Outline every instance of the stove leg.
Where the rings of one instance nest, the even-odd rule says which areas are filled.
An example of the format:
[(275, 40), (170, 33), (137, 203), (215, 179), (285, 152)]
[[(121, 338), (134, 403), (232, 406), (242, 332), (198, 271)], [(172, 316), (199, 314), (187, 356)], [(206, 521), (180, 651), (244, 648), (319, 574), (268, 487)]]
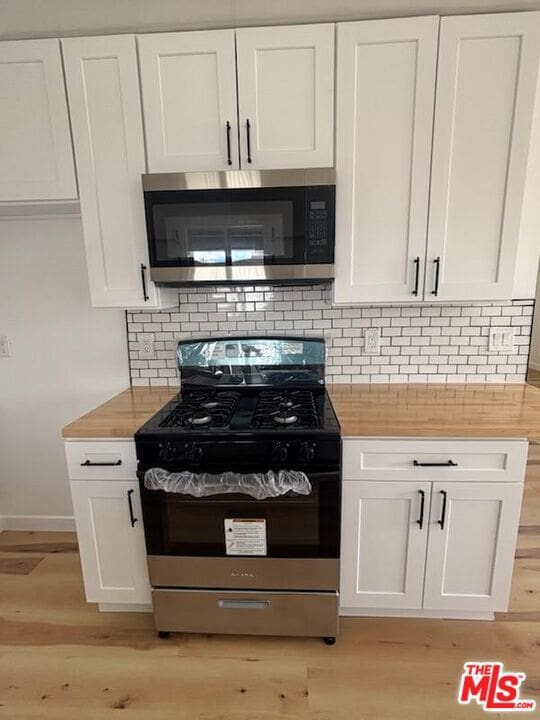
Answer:
[(334, 645), (336, 642), (336, 637), (324, 637), (323, 639), (325, 643), (326, 644), (330, 646)]
[(158, 634), (159, 638), (162, 639), (166, 639), (170, 637), (170, 632), (168, 631), (159, 631)]

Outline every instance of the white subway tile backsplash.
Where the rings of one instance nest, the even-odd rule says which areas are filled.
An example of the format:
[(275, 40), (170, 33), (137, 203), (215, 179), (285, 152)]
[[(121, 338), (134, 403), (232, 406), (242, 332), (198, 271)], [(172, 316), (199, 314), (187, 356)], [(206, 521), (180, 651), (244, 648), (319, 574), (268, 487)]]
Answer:
[[(405, 382), (416, 383), (439, 382), (524, 382), (527, 366), (533, 308), (533, 301), (522, 301), (457, 305), (332, 307), (326, 286), (222, 287), (197, 286), (179, 291), (179, 307), (161, 312), (127, 312), (127, 334), (132, 385), (162, 385), (177, 386), (179, 382), (176, 358), (176, 346), (179, 339), (213, 335), (248, 334), (324, 335), (327, 342), (327, 375), (330, 382)], [(489, 327), (510, 327), (514, 329), (515, 352), (511, 355), (499, 353), (487, 354)], [(364, 355), (364, 332), (367, 327), (380, 328), (380, 355)], [(139, 359), (139, 341), (143, 335), (154, 340), (155, 358)]]

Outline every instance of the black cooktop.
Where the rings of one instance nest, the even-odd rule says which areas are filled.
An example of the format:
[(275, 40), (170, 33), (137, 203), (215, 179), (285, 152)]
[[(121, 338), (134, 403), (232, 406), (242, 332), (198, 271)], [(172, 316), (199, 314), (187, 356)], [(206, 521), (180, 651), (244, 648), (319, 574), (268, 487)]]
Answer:
[(135, 439), (149, 436), (166, 438), (203, 436), (246, 435), (272, 434), (270, 435), (307, 433), (339, 435), (340, 429), (337, 419), (329, 398), (324, 388), (304, 389), (275, 388), (255, 389), (223, 389), (189, 388), (175, 397), (137, 431)]

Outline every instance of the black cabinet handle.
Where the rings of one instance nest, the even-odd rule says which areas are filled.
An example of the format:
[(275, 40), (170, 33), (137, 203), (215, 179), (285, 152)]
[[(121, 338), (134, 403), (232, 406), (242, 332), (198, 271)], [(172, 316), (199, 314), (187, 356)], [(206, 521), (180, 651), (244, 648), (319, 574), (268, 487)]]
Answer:
[(417, 256), (414, 261), (415, 267), (415, 275), (414, 290), (413, 288), (412, 294), (416, 296), (418, 295), (419, 283), (420, 260), (420, 256)]
[(447, 492), (441, 489), (440, 494), (442, 495), (443, 499), (440, 519), (436, 522), (440, 525), (442, 531), (444, 528), (445, 520), (446, 516), (447, 500)]
[(127, 491), (127, 494), (129, 509), (130, 516), (131, 526), (134, 527), (138, 520), (134, 515), (132, 501), (132, 494), (135, 490), (131, 489)]
[(425, 498), (425, 493), (423, 490), (419, 490), (420, 498), (421, 498), (420, 503), (420, 516), (418, 520), (415, 522), (419, 525), (419, 529), (423, 529), (424, 518)]
[(88, 460), (79, 464), (83, 467), (114, 467), (122, 465), (122, 461), (120, 458), (118, 461), (112, 462), (92, 462)]
[(416, 467), (457, 467), (459, 464), (451, 460), (445, 462), (423, 463), (413, 459), (413, 465)]
[(248, 118), (246, 121), (247, 147), (247, 162), (250, 163), (252, 162), (251, 153), (251, 145), (250, 132), (251, 126), (250, 121)]
[(433, 261), (435, 265), (435, 286), (433, 290), (432, 289), (432, 294), (436, 296), (438, 295), (439, 288), (440, 270), (440, 257), (438, 257)]
[(144, 301), (146, 302), (150, 299), (147, 293), (146, 280), (146, 271), (147, 267), (145, 264), (141, 264), (140, 269), (141, 267), (141, 275), (143, 294)]
[(229, 121), (227, 121), (226, 124), (226, 129), (227, 151), (227, 159), (228, 165), (232, 165), (231, 152), (230, 134), (231, 130), (231, 126)]

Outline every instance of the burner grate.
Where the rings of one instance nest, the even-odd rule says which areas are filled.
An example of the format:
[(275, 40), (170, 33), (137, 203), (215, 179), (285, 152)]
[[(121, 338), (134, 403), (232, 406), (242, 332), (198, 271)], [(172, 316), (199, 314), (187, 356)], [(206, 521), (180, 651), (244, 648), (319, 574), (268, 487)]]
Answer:
[(252, 420), (252, 427), (263, 430), (314, 427), (321, 427), (313, 393), (307, 390), (298, 390), (296, 391), (264, 391), (260, 393)]
[(164, 428), (179, 427), (189, 429), (204, 429), (227, 428), (237, 405), (240, 395), (236, 392), (219, 391), (205, 392), (191, 392), (184, 395), (180, 401), (168, 416), (158, 426)]

